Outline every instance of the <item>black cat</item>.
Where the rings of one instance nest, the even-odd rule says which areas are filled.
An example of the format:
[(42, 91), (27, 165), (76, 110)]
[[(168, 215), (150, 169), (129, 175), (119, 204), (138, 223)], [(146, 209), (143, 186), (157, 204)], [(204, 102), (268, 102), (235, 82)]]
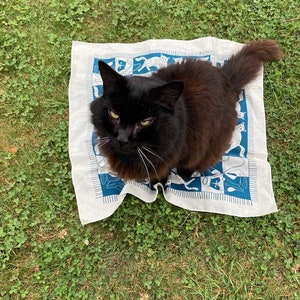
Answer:
[(232, 56), (222, 68), (216, 68), (208, 62), (189, 59), (179, 63), (160, 69), (149, 77), (142, 77), (138, 76), (126, 77), (119, 74), (103, 62), (99, 60), (99, 67), (103, 83), (103, 95), (91, 103), (92, 121), (99, 137), (99, 145), (101, 153), (107, 158), (112, 171), (125, 180), (141, 180), (148, 179), (153, 185), (157, 182), (165, 183), (171, 169), (176, 168), (180, 176), (188, 177), (195, 171), (204, 171), (219, 161), (229, 145), (237, 120), (236, 104), (242, 88), (248, 83), (255, 78), (264, 62), (281, 59), (283, 55), (277, 43), (271, 40), (264, 40), (250, 43), (244, 46), (237, 54)]

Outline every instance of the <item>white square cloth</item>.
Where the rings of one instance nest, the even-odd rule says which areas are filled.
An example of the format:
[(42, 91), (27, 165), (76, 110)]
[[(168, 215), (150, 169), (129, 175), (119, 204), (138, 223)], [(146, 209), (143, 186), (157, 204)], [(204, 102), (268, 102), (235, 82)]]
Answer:
[[(159, 68), (189, 57), (210, 61), (214, 66), (221, 66), (230, 56), (238, 51), (244, 45), (231, 41), (208, 37), (188, 41), (174, 40), (149, 40), (144, 42), (128, 44), (122, 43), (87, 43), (74, 41), (72, 45), (71, 70), (71, 75), (69, 87), (69, 151), (72, 168), (72, 178), (78, 206), (80, 221), (85, 224), (101, 220), (111, 215), (122, 202), (126, 194), (132, 194), (146, 202), (156, 201), (158, 189), (150, 189), (148, 182), (125, 182), (111, 172), (105, 158), (101, 154), (97, 146), (97, 138), (91, 123), (90, 102), (102, 94), (102, 81), (98, 67), (98, 59), (103, 60), (123, 75), (148, 75)], [(219, 163), (201, 174), (196, 173), (189, 179), (184, 181), (177, 175), (175, 170), (171, 172), (169, 179), (163, 192), (165, 198), (168, 202), (188, 210), (211, 212), (243, 217), (252, 217), (266, 215), (277, 211), (272, 187), (271, 172), (267, 157), (263, 95), (263, 72), (261, 71), (257, 78), (245, 87), (237, 104), (238, 120), (231, 143)]]

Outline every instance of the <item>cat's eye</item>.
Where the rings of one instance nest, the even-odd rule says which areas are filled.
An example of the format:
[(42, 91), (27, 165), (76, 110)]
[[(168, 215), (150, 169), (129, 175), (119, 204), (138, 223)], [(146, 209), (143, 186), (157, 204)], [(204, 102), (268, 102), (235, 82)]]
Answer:
[(114, 112), (115, 111), (110, 110), (108, 111), (111, 118), (115, 120), (118, 120), (119, 119), (119, 115)]
[(143, 127), (146, 127), (152, 124), (153, 120), (152, 118), (147, 118), (149, 119), (145, 119), (139, 122), (139, 125)]

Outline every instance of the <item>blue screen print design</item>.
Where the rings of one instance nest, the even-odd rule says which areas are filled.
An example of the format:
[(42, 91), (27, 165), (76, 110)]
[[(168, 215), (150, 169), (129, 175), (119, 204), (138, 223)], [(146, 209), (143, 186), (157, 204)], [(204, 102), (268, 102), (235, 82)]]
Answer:
[[(207, 194), (220, 194), (240, 198), (247, 200), (251, 200), (249, 176), (248, 172), (249, 168), (248, 163), (248, 125), (247, 104), (245, 92), (243, 91), (237, 104), (238, 121), (230, 144), (221, 161), (201, 174), (196, 172), (191, 178), (184, 180), (176, 174), (176, 170), (172, 171), (165, 188), (171, 190), (175, 193), (204, 192)], [(183, 60), (187, 58), (199, 59), (212, 62), (215, 66), (220, 67), (224, 62), (214, 61), (210, 55), (202, 56), (181, 56), (162, 53), (149, 53), (151, 54), (140, 55), (132, 58), (124, 57), (114, 57), (102, 59), (104, 61), (118, 72), (124, 76), (137, 75), (147, 76), (158, 69)], [(110, 170), (106, 160), (101, 154), (97, 146), (97, 137), (94, 131), (91, 138), (93, 148), (97, 161), (99, 180), (104, 198), (119, 194), (124, 186), (124, 181), (113, 174)], [(102, 80), (99, 73), (98, 62), (99, 58), (95, 58), (94, 61), (92, 79), (93, 97), (94, 99), (102, 95)], [(149, 186), (146, 180), (143, 184)]]

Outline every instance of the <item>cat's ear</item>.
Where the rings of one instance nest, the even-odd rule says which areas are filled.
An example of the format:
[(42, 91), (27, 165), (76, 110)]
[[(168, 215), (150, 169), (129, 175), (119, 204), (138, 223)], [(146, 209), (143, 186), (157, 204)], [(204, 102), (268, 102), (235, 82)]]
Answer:
[(184, 87), (184, 83), (181, 81), (179, 81), (175, 80), (177, 81), (172, 81), (160, 87), (159, 88), (159, 94), (158, 101), (159, 101), (161, 105), (165, 106), (170, 109), (174, 109), (173, 108), (175, 104), (182, 94)]
[(100, 74), (102, 78), (103, 84), (103, 92), (109, 94), (113, 92), (118, 91), (120, 87), (124, 85), (126, 82), (125, 78), (114, 70), (109, 65), (102, 61), (99, 61), (98, 63)]

